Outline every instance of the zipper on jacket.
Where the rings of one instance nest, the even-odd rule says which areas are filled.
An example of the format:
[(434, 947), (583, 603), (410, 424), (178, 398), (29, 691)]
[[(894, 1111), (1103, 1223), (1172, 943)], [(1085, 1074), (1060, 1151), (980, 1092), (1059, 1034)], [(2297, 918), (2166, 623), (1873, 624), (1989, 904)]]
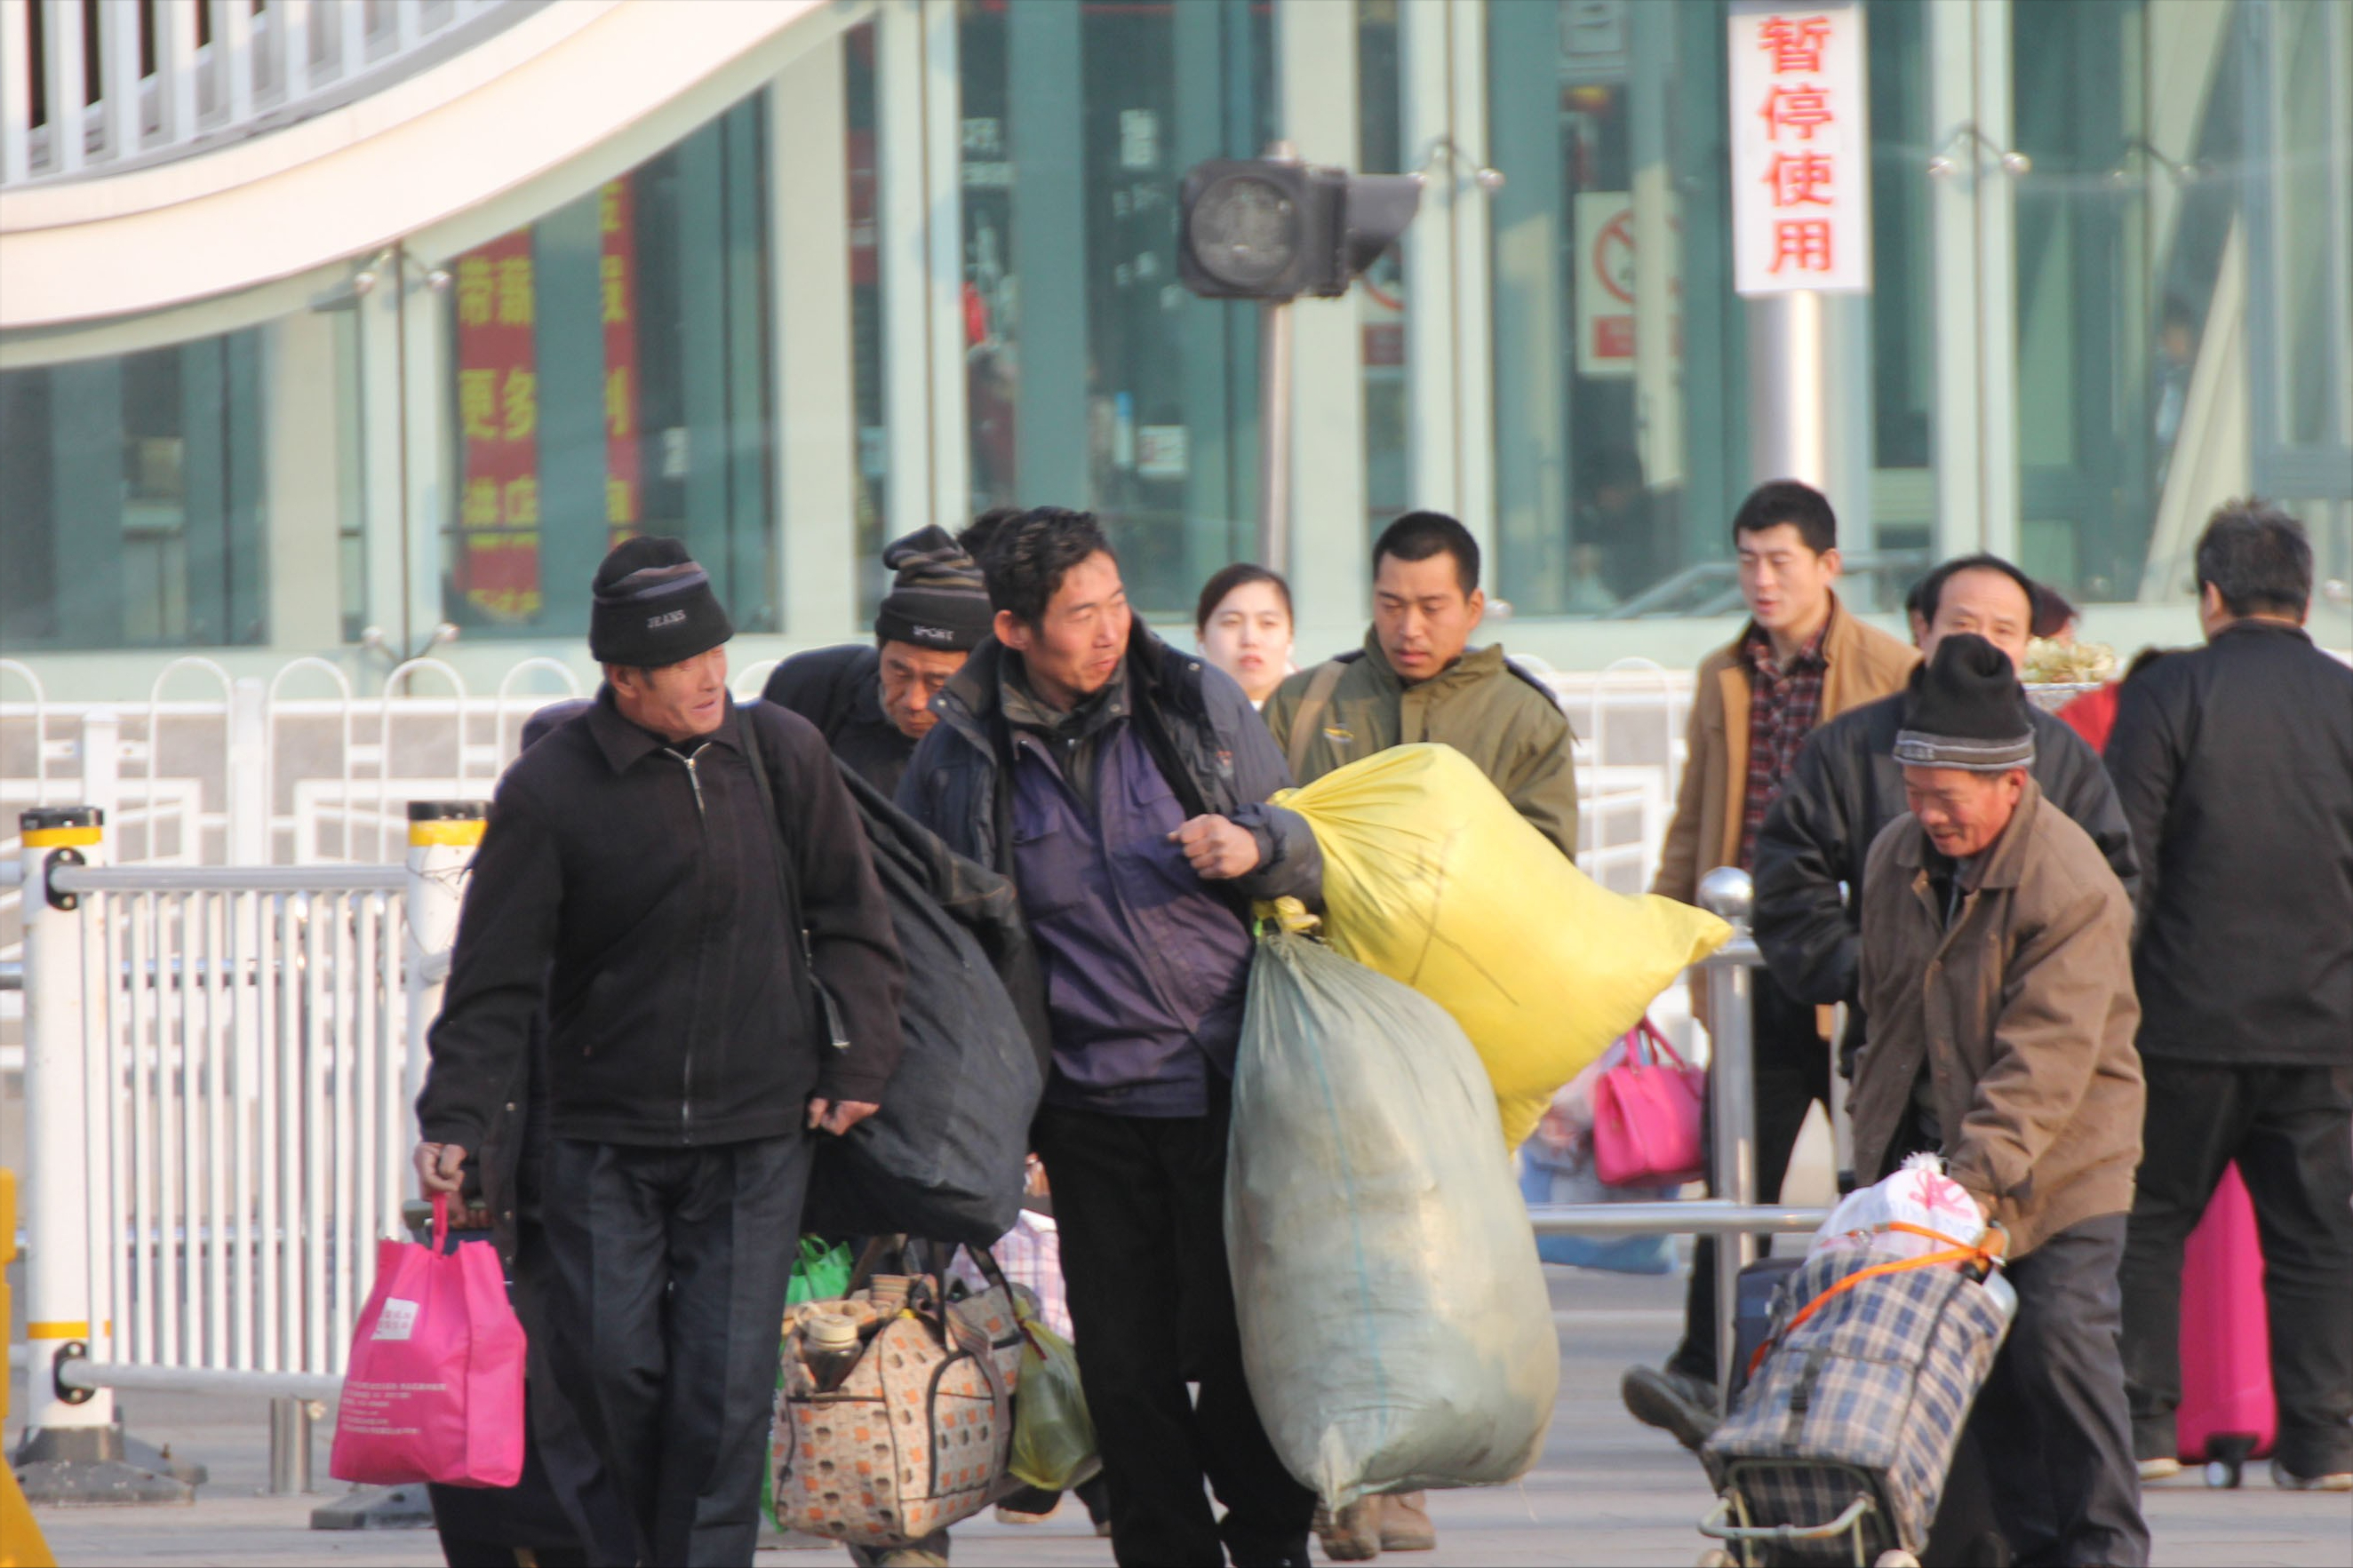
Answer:
[[(698, 931), (696, 984), (681, 1066), (681, 1133), (682, 1142), (691, 1142), (691, 1103), (695, 1041), (699, 1029), (699, 1018), (704, 978), (702, 969), (708, 956), (708, 931)], [(707, 808), (697, 765), (700, 755), (708, 746), (707, 741), (690, 754), (665, 746), (662, 753), (679, 760), (684, 768), (692, 792), (707, 867), (709, 857), (709, 828)]]

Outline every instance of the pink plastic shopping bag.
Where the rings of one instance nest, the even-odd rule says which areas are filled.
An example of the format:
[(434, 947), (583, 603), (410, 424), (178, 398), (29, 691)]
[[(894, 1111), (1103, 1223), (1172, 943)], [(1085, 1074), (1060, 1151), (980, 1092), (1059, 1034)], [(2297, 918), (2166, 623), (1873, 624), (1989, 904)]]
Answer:
[(511, 1487), (521, 1478), (524, 1451), (524, 1333), (510, 1305), (497, 1253), (490, 1242), (466, 1242), (446, 1252), (448, 1197), (436, 1194), (432, 1247), (386, 1240), (379, 1241), (375, 1286), (357, 1321), (339, 1406), (329, 1471), (338, 1480), (385, 1485), (429, 1481), (460, 1486)]

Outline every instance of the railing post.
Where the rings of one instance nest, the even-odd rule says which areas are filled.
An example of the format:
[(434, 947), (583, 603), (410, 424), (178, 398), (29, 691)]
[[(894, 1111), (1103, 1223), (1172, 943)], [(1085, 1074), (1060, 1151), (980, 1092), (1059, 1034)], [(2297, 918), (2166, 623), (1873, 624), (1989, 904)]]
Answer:
[[(1726, 866), (1709, 872), (1697, 889), (1701, 905), (1734, 925), (1734, 938), (1709, 962), (1711, 1114), (1715, 1195), (1741, 1206), (1756, 1203), (1751, 987), (1748, 965), (1736, 960), (1732, 950), (1747, 946), (1753, 889), (1748, 874)], [(1716, 1242), (1715, 1296), (1718, 1399), (1721, 1405), (1732, 1384), (1739, 1272), (1757, 1258), (1756, 1235), (1741, 1232), (1721, 1236)]]
[(312, 1410), (309, 1400), (279, 1396), (270, 1401), (269, 1494), (273, 1496), (301, 1495), (312, 1490)]
[[(83, 802), (100, 814), (100, 821), (112, 820), (120, 832), (120, 772), (121, 754), (120, 715), (112, 709), (101, 707), (90, 709), (82, 716), (79, 745)], [(151, 843), (153, 837), (152, 820), (148, 831)]]
[(88, 981), (102, 945), (88, 943), (81, 900), (52, 882), (58, 869), (95, 863), (103, 854), (103, 815), (93, 805), (39, 807), (20, 813), (25, 963), (25, 1118), (27, 1257), (25, 1265), (27, 1357), (26, 1428), (11, 1462), (34, 1502), (185, 1502), (193, 1500), (192, 1487), (130, 1462), (111, 1392), (63, 1390), (55, 1380), (58, 1361), (108, 1353), (112, 1329), (92, 1288), (91, 1249), (113, 1247), (115, 1238), (91, 1225), (91, 1176), (93, 1150), (104, 1151), (85, 1093)]
[(264, 866), (273, 862), (269, 785), (267, 686), (256, 678), (236, 679), (231, 689), (231, 731), (224, 792), (228, 809), (227, 839), (229, 865)]
[(427, 1061), (426, 1035), (440, 1006), (448, 950), (455, 937), (461, 899), (461, 875), (486, 829), (486, 804), (480, 801), (412, 802), (408, 805), (407, 886), (404, 941), (404, 986), (406, 1007), (404, 1086), (411, 1107), (422, 1087)]

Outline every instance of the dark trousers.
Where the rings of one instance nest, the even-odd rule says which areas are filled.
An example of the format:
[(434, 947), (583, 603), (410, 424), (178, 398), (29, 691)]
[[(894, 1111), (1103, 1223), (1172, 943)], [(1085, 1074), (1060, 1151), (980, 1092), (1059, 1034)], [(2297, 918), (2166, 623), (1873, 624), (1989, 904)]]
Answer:
[(2181, 1399), (2180, 1292), (2185, 1242), (2206, 1210), (2227, 1163), (2236, 1161), (2253, 1201), (2263, 1255), (2274, 1389), (2278, 1416), (2276, 1459), (2296, 1476), (2314, 1477), (2353, 1471), (2353, 1072), (2344, 1068), (2228, 1067), (2147, 1057), (2143, 1063), (2147, 1087), (2143, 1154), (2123, 1266), (2125, 1343), (2136, 1451), (2143, 1458), (2172, 1457), (2177, 1450), (2176, 1415)]
[(1964, 1438), (1982, 1462), (1995, 1518), (2021, 1568), (2042, 1564), (2105, 1564), (2134, 1568), (2147, 1562), (2150, 1536), (2140, 1513), (2137, 1473), (2130, 1450), (2120, 1345), (2121, 1316), (2117, 1268), (2124, 1251), (2126, 1216), (2116, 1214), (2087, 1221), (2054, 1235), (2006, 1268), (2018, 1297), (2018, 1313), (1969, 1416)]
[[(1291, 1478), (1271, 1446), (1245, 1381), (1223, 1233), (1227, 1117), (1142, 1119), (1048, 1107), (1035, 1120), (1032, 1142), (1050, 1177), (1082, 1386), (1096, 1427), (1110, 1500), (1114, 1558), (1128, 1568), (1187, 1568), (1230, 1560), (1240, 1568), (1308, 1561), (1306, 1540), (1314, 1497)], [(1216, 1521), (1202, 1486), (1205, 1477), (1228, 1512)], [(1199, 1382), (1198, 1404), (1187, 1396), (1190, 1380)]]
[[(1752, 970), (1752, 1057), (1755, 1117), (1755, 1163), (1758, 1202), (1778, 1203), (1792, 1152), (1810, 1105), (1820, 1101), (1828, 1110), (1831, 1092), (1830, 1047), (1818, 1032), (1815, 1007), (1794, 998), (1761, 966)], [(1715, 1331), (1717, 1245), (1713, 1237), (1701, 1237), (1694, 1244), (1683, 1341), (1668, 1363), (1670, 1369), (1712, 1384), (1717, 1379)], [(1713, 1161), (1713, 1125), (1710, 1118), (1703, 1132), (1704, 1145)], [(1717, 1191), (1711, 1170), (1710, 1192)]]
[(549, 1266), (549, 1357), (628, 1517), (628, 1540), (603, 1529), (587, 1544), (597, 1563), (751, 1564), (757, 1534), (757, 1504), (778, 1370), (783, 1311), (812, 1145), (790, 1136), (696, 1149), (628, 1147), (555, 1139), (549, 1151), (543, 1220)]

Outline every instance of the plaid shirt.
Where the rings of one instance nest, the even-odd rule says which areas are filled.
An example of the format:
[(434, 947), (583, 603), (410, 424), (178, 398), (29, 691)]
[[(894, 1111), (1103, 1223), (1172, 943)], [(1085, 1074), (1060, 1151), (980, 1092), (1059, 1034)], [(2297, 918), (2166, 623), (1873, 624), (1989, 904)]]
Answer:
[(1751, 623), (1741, 645), (1740, 657), (1750, 676), (1749, 744), (1737, 864), (1744, 870), (1752, 869), (1755, 846), (1765, 817), (1791, 770), (1799, 747), (1820, 721), (1825, 660), (1822, 650), (1831, 624), (1829, 619), (1784, 668), (1774, 661), (1769, 636)]

